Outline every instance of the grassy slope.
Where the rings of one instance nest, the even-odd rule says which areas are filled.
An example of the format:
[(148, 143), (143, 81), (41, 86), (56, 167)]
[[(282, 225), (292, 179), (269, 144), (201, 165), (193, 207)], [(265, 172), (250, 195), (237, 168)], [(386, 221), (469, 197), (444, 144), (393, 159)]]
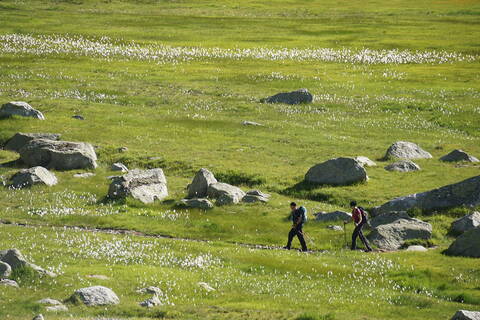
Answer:
[[(186, 63), (160, 65), (143, 62), (52, 56), (40, 57), (4, 55), (0, 57), (0, 93), (2, 100), (26, 100), (43, 111), (49, 121), (42, 122), (20, 119), (0, 121), (0, 138), (4, 141), (16, 132), (60, 132), (65, 139), (88, 141), (99, 146), (100, 165), (96, 177), (86, 180), (73, 179), (71, 172), (59, 172), (60, 185), (50, 189), (37, 188), (27, 191), (0, 190), (0, 202), (5, 208), (0, 217), (5, 220), (58, 225), (86, 225), (134, 229), (183, 237), (220, 240), (218, 251), (226, 251), (231, 268), (241, 271), (244, 265), (275, 267), (287, 258), (286, 270), (298, 269), (294, 254), (272, 253), (270, 262), (262, 258), (264, 252), (244, 252), (239, 256), (225, 241), (273, 244), (283, 243), (285, 234), (277, 231), (288, 229), (285, 209), (291, 198), (305, 203), (311, 211), (341, 209), (353, 197), (369, 206), (377, 205), (393, 197), (432, 188), (479, 174), (478, 166), (460, 168), (434, 160), (418, 162), (424, 171), (411, 174), (388, 173), (382, 168), (387, 162), (379, 162), (379, 167), (369, 169), (369, 184), (339, 188), (325, 187), (309, 189), (298, 184), (311, 165), (335, 156), (365, 155), (373, 159), (381, 158), (389, 144), (397, 140), (411, 140), (419, 143), (437, 158), (455, 148), (461, 148), (479, 156), (478, 62), (435, 65), (358, 65), (322, 62), (201, 60)], [(478, 2), (441, 2), (419, 1), (351, 3), (299, 1), (248, 1), (239, 6), (232, 1), (170, 2), (36, 2), (25, 4), (3, 1), (0, 5), (0, 33), (75, 34), (121, 38), (142, 43), (214, 47), (340, 47), (381, 49), (402, 48), (417, 50), (434, 49), (478, 54)], [(147, 207), (134, 202), (103, 208), (78, 196), (87, 192), (99, 200), (105, 195), (108, 187), (109, 164), (117, 159), (133, 166), (161, 166), (165, 168), (172, 200), (181, 198), (195, 170), (203, 166), (226, 176), (232, 168), (237, 176), (259, 176), (264, 182), (257, 187), (273, 193), (273, 200), (267, 205), (243, 205), (216, 209), (208, 213), (194, 211), (177, 213), (178, 218), (171, 220), (172, 201)], [(288, 310), (280, 307), (287, 301), (276, 301), (256, 292), (253, 299), (240, 299), (250, 291), (240, 288), (237, 293), (222, 290), (222, 297), (201, 297), (198, 307), (190, 309), (181, 294), (191, 294), (191, 287), (174, 292), (181, 317), (220, 317), (218, 310), (207, 306), (218, 305), (225, 309), (228, 318), (249, 310), (261, 318), (295, 317), (304, 308), (320, 316), (333, 312), (336, 318), (351, 318), (352, 307), (345, 302), (326, 304), (326, 290), (308, 289), (311, 299)], [(402, 274), (387, 274), (388, 279), (424, 287), (434, 291), (444, 288), (437, 296), (456, 297), (463, 292), (478, 307), (478, 279), (473, 260), (445, 258), (436, 250), (419, 260), (417, 255), (402, 253), (390, 255), (401, 264)], [(459, 306), (439, 298), (429, 298), (409, 287), (406, 294), (392, 289), (400, 302), (391, 304), (382, 301), (380, 311), (361, 306), (357, 316), (372, 319), (393, 318), (405, 310), (412, 313), (410, 318), (446, 318)], [(320, 98), (310, 107), (269, 106), (257, 103), (259, 99), (282, 90), (290, 90), (305, 86)], [(307, 230), (316, 241), (314, 248), (339, 250), (343, 236), (312, 222)], [(428, 217), (434, 225), (434, 240), (443, 248), (452, 240), (444, 236), (452, 216)], [(90, 259), (84, 265), (74, 259), (65, 270), (66, 275), (73, 275), (79, 270), (105, 270), (104, 264)], [(27, 213), (33, 209), (53, 210), (70, 207), (86, 210), (87, 214), (32, 216)], [(3, 313), (22, 317), (36, 308), (32, 303), (36, 298), (22, 288), (26, 303)], [(110, 286), (123, 287), (117, 278), (125, 278), (132, 288), (141, 282), (123, 266), (115, 266), (119, 270)], [(128, 303), (121, 308), (126, 315), (146, 313), (134, 307), (135, 297), (124, 291)], [(43, 283), (35, 286), (43, 296), (52, 291), (60, 298), (72, 290), (57, 291), (56, 286)], [(328, 258), (333, 266), (344, 259), (364, 259), (359, 256), (335, 251)], [(467, 281), (457, 281), (448, 266), (455, 263), (469, 277)], [(171, 267), (170, 272), (188, 283), (197, 277)], [(128, 269), (140, 273), (160, 273), (155, 267), (135, 266)], [(264, 122), (265, 128), (242, 127), (241, 120)], [(4, 229), (1, 247), (9, 247), (11, 242), (5, 238), (6, 231), (15, 235), (22, 230)], [(310, 268), (326, 257), (308, 257), (305, 268)], [(1, 162), (17, 158), (15, 154), (0, 150)], [(326, 307), (320, 311), (315, 308), (316, 294)], [(0, 168), (0, 174), (7, 177), (17, 169)], [(82, 122), (69, 118), (77, 112), (88, 119)], [(57, 265), (59, 260), (51, 255), (44, 264)], [(348, 297), (347, 288), (337, 289), (340, 297)], [(118, 153), (115, 148), (128, 146), (128, 153)], [(67, 277), (66, 281), (76, 287), (81, 282)], [(209, 245), (198, 244), (199, 250), (212, 250)], [(75, 314), (96, 312), (73, 308)], [(415, 315), (413, 310), (419, 303), (423, 311)], [(78, 90), (82, 98), (73, 98), (72, 90)], [(55, 250), (51, 244), (44, 244), (48, 252)], [(276, 275), (267, 271), (268, 278), (276, 279)], [(358, 302), (373, 300), (362, 296)], [(448, 284), (456, 280), (455, 290)], [(412, 263), (416, 271), (407, 271)], [(285, 292), (294, 288), (285, 284)], [(334, 280), (342, 282), (343, 274)], [(229, 268), (217, 267), (227, 273)]]

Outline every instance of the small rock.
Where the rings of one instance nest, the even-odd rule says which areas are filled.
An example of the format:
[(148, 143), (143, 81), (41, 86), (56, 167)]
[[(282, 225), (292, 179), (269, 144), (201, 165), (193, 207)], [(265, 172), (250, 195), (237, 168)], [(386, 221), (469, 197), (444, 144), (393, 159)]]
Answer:
[(85, 118), (83, 116), (79, 115), (75, 115), (71, 117), (74, 119), (81, 120), (85, 120)]
[(68, 307), (64, 306), (66, 305), (60, 304), (62, 305), (48, 306), (45, 308), (47, 311), (54, 312), (63, 312), (68, 311)]
[(409, 172), (414, 171), (418, 171), (422, 169), (419, 166), (413, 162), (409, 160), (402, 160), (391, 164), (384, 167), (387, 171)]
[(399, 141), (391, 145), (386, 152), (385, 159), (393, 158), (408, 159), (413, 159), (432, 158), (432, 155), (418, 146), (417, 144), (411, 142)]
[(12, 182), (11, 187), (17, 189), (30, 187), (37, 184), (41, 184), (49, 186), (57, 185), (58, 181), (55, 175), (51, 172), (45, 168), (40, 166), (36, 166), (28, 169), (23, 169), (13, 175), (11, 179)]
[(109, 280), (110, 278), (104, 275), (88, 275), (85, 277), (89, 278), (103, 280)]
[(42, 314), (38, 314), (40, 315), (36, 315), (32, 320), (45, 320)]
[(346, 220), (350, 221), (352, 218), (351, 214), (346, 212), (340, 211), (335, 211), (329, 213), (323, 212), (315, 213), (316, 221), (324, 222), (329, 221), (334, 221), (341, 220), (345, 221)]
[(179, 204), (184, 207), (191, 208), (197, 208), (205, 210), (211, 209), (215, 206), (208, 199), (204, 198), (193, 198), (191, 199), (182, 199)]
[(406, 251), (423, 252), (429, 251), (428, 250), (428, 249), (420, 245), (413, 245), (409, 246), (406, 250)]
[(205, 282), (198, 282), (197, 285), (201, 287), (207, 291), (208, 292), (214, 291), (217, 289), (215, 289)]
[(45, 305), (50, 305), (54, 306), (58, 305), (62, 305), (63, 304), (59, 301), (54, 299), (48, 298), (44, 298), (46, 299), (42, 299), (38, 301), (37, 302), (37, 303)]
[(13, 287), (19, 288), (19, 286), (17, 282), (13, 280), (7, 279), (0, 279), (0, 285), (3, 285)]
[(117, 152), (123, 153), (128, 151), (129, 150), (128, 147), (127, 147), (123, 146), (125, 147), (121, 147), (117, 149), (119, 151)]
[(480, 212), (474, 212), (454, 221), (451, 225), (451, 229), (454, 233), (459, 234), (470, 230), (480, 226)]
[(248, 121), (244, 121), (241, 123), (245, 126), (263, 126), (263, 124), (257, 123), (258, 122)]
[(455, 315), (450, 319), (453, 320), (480, 320), (480, 312), (478, 311), (474, 311), (460, 310), (455, 313)]
[(335, 225), (329, 225), (328, 224), (327, 229), (330, 229), (336, 231), (343, 231), (343, 228), (341, 226)]
[(117, 295), (110, 289), (106, 287), (102, 286), (94, 286), (90, 287), (84, 288), (78, 290), (72, 295), (70, 299), (73, 303), (78, 301), (83, 303), (88, 306), (93, 306), (114, 305), (119, 304), (120, 301)]
[(162, 295), (163, 293), (161, 289), (155, 286), (150, 286), (148, 287), (142, 288), (137, 290), (138, 293), (147, 294)]
[(124, 172), (128, 172), (128, 168), (123, 164), (121, 163), (113, 163), (111, 167), (111, 171), (117, 171)]
[(73, 175), (74, 178), (89, 178), (95, 176), (95, 174), (90, 172), (85, 172), (87, 173), (78, 173)]
[(265, 99), (261, 99), (261, 102), (270, 103), (281, 103), (293, 105), (297, 104), (306, 103), (311, 103), (313, 100), (313, 95), (306, 89), (300, 89), (295, 91), (289, 92), (283, 92), (269, 97)]
[(14, 116), (30, 117), (35, 118), (41, 120), (45, 120), (44, 115), (39, 111), (31, 107), (28, 103), (19, 101), (13, 101), (2, 105), (0, 109), (0, 118), (6, 118), (16, 115)]
[(467, 162), (480, 162), (478, 161), (480, 160), (475, 157), (470, 155), (464, 151), (462, 150), (456, 149), (454, 150), (448, 154), (440, 158), (441, 161), (450, 162), (464, 161)]
[(265, 203), (268, 202), (271, 196), (272, 195), (264, 193), (259, 190), (249, 190), (251, 191), (247, 191), (245, 196), (242, 198), (242, 202), (251, 203), (257, 202), (261, 202)]
[(371, 160), (367, 157), (363, 156), (358, 156), (354, 158), (357, 162), (359, 162), (362, 166), (367, 167), (373, 167), (377, 165), (375, 162)]
[(8, 264), (4, 262), (0, 261), (0, 279), (7, 278), (11, 275), (12, 270), (9, 264)]
[(154, 295), (153, 297), (144, 301), (139, 303), (140, 305), (140, 306), (144, 307), (151, 308), (155, 306), (162, 305), (162, 304), (157, 295)]

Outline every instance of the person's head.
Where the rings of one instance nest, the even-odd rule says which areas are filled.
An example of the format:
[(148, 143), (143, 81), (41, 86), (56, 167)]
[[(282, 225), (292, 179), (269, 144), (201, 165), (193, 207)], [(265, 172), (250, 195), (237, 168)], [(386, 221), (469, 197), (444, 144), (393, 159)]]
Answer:
[(355, 208), (357, 206), (357, 202), (355, 201), (351, 201), (350, 203), (350, 207), (353, 208)]
[(294, 202), (291, 202), (290, 204), (290, 208), (293, 210), (295, 210), (297, 206), (298, 205)]

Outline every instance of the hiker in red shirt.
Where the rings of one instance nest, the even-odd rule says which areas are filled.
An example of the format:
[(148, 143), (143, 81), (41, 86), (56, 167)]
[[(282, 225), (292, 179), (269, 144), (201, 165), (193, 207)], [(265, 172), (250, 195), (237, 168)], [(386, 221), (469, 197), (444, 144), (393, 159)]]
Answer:
[[(364, 236), (362, 230), (363, 226), (367, 223), (367, 217), (363, 209), (358, 207), (356, 201), (351, 201), (350, 205), (352, 209), (352, 219), (356, 227), (355, 228), (352, 235), (352, 239), (351, 250), (356, 250), (356, 241), (359, 236), (361, 240), (366, 248), (366, 252), (373, 251), (369, 244), (367, 240)], [(345, 223), (349, 223), (346, 220)]]

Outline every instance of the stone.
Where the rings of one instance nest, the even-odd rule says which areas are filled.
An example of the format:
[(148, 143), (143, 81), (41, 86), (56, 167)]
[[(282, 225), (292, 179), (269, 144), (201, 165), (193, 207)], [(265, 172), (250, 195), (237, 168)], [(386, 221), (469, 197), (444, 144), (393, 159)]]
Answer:
[(470, 155), (464, 151), (462, 150), (456, 149), (454, 150), (448, 154), (440, 158), (441, 161), (450, 162), (456, 162), (460, 161), (471, 162), (480, 162), (478, 161), (480, 160), (475, 157)]
[(409, 160), (401, 160), (388, 165), (384, 167), (387, 171), (408, 172), (421, 170), (421, 168), (415, 163)]
[(242, 198), (242, 202), (249, 203), (261, 202), (266, 203), (268, 202), (271, 196), (272, 195), (264, 193), (259, 190), (249, 190), (251, 191), (247, 191), (245, 196)]
[(109, 288), (102, 286), (93, 286), (91, 287), (83, 288), (76, 290), (70, 299), (73, 302), (80, 302), (88, 306), (118, 305), (120, 301), (117, 295)]
[(391, 145), (386, 152), (385, 159), (393, 158), (408, 159), (417, 159), (432, 158), (432, 155), (418, 146), (417, 144), (411, 142), (399, 141)]
[(400, 219), (405, 219), (407, 220), (414, 219), (409, 216), (407, 212), (403, 211), (395, 212), (396, 211), (392, 212), (386, 212), (376, 216), (369, 220), (370, 225), (373, 229), (374, 228), (380, 225), (392, 223), (393, 222)]
[(11, 274), (12, 270), (9, 264), (8, 264), (4, 262), (0, 261), (0, 279), (8, 278)]
[(54, 306), (58, 305), (62, 305), (62, 302), (59, 301), (54, 299), (49, 298), (45, 298), (45, 299), (38, 300), (37, 303), (45, 305), (50, 305)]
[(480, 258), (480, 227), (478, 227), (465, 232), (456, 239), (449, 247), (445, 252), (445, 254), (455, 256), (462, 256), (476, 258)]
[(182, 199), (179, 204), (180, 206), (190, 208), (196, 208), (205, 210), (212, 209), (214, 206), (212, 202), (205, 198), (193, 198), (191, 199)]
[(138, 293), (146, 294), (163, 295), (163, 293), (161, 289), (155, 286), (150, 286), (148, 287), (142, 288), (137, 290)]
[(18, 268), (25, 267), (29, 267), (39, 273), (44, 274), (51, 277), (55, 277), (57, 275), (53, 273), (48, 271), (47, 271), (36, 265), (27, 261), (20, 251), (17, 249), (9, 249), (0, 251), (0, 261), (7, 263), (11, 267), (12, 271)]
[(257, 123), (258, 122), (248, 121), (244, 121), (241, 123), (245, 126), (263, 126), (263, 124)]
[(0, 279), (0, 286), (7, 286), (12, 287), (19, 288), (19, 286), (17, 282), (13, 280), (7, 279)]
[(78, 173), (73, 175), (74, 178), (89, 178), (95, 176), (95, 174), (90, 172), (85, 172), (87, 173)]
[(56, 141), (60, 140), (61, 136), (60, 134), (46, 133), (21, 133), (17, 133), (5, 143), (4, 149), (7, 150), (17, 152), (23, 147), (31, 141), (35, 139), (41, 139), (52, 140)]
[(83, 169), (95, 169), (97, 166), (97, 156), (92, 145), (88, 143), (80, 142), (57, 141), (42, 139), (34, 139), (19, 150), (21, 160), (26, 164), (30, 166), (41, 166), (50, 169), (62, 170)]
[(42, 314), (38, 314), (40, 315), (36, 315), (32, 320), (45, 320)]
[(424, 192), (396, 198), (372, 210), (372, 214), (376, 216), (377, 215), (385, 212), (398, 211), (407, 211), (411, 209), (416, 208), (426, 211), (453, 208), (455, 207), (470, 206), (474, 207), (480, 205), (480, 176), (476, 176), (459, 182), (428, 191)]
[(352, 218), (351, 214), (343, 211), (334, 211), (332, 212), (327, 213), (325, 212), (321, 212), (314, 214), (316, 218), (315, 219), (315, 220), (320, 222), (335, 221), (341, 220), (343, 221), (348, 220), (349, 222)]
[(167, 181), (162, 169), (156, 168), (157, 169), (142, 170), (138, 169), (130, 170), (127, 174), (113, 178), (109, 188), (108, 195), (111, 199), (122, 199), (130, 196), (146, 204), (152, 203), (156, 200), (162, 200), (168, 196)]
[(39, 111), (30, 106), (28, 103), (19, 101), (13, 101), (8, 103), (3, 104), (0, 108), (0, 118), (7, 118), (13, 116), (31, 117), (37, 119), (41, 120), (45, 120), (44, 115)]
[(297, 104), (306, 103), (311, 103), (313, 100), (313, 95), (306, 89), (300, 89), (295, 91), (289, 92), (282, 92), (261, 100), (261, 102), (268, 103), (281, 103), (293, 105)]
[(336, 225), (328, 225), (327, 228), (328, 229), (335, 231), (342, 231), (344, 230), (343, 227)]
[(123, 153), (128, 151), (129, 150), (127, 146), (126, 148), (125, 146), (123, 147), (119, 147), (117, 150), (118, 152)]
[(92, 275), (86, 275), (87, 278), (96, 279), (103, 280), (107, 280), (111, 279), (107, 276), (103, 275), (90, 274)]
[(81, 120), (85, 120), (85, 118), (81, 115), (75, 115), (71, 117), (74, 119)]
[(246, 194), (240, 188), (224, 183), (216, 182), (218, 183), (213, 183), (208, 186), (207, 194), (209, 198), (217, 199), (216, 204), (219, 205), (235, 204), (240, 202)]
[(427, 252), (428, 250), (428, 249), (420, 245), (413, 245), (409, 246), (406, 250), (406, 251), (421, 252)]
[(49, 306), (45, 307), (46, 311), (55, 312), (61, 312), (68, 311), (68, 307), (64, 306), (66, 305), (60, 304), (62, 305)]
[(17, 189), (25, 188), (30, 187), (34, 185), (40, 184), (50, 186), (57, 185), (58, 181), (55, 175), (51, 172), (45, 168), (40, 166), (36, 166), (28, 169), (23, 169), (13, 175), (11, 178), (12, 183), (11, 183), (10, 187)]
[(117, 171), (124, 172), (128, 172), (128, 168), (123, 164), (121, 163), (113, 163), (111, 167), (111, 171)]
[(412, 219), (399, 219), (391, 223), (380, 225), (374, 228), (367, 238), (380, 249), (391, 250), (398, 250), (407, 240), (418, 239), (423, 239), (425, 240), (430, 239), (432, 231), (432, 226), (428, 223), (424, 222), (420, 220), (411, 218)]
[(217, 289), (215, 289), (208, 284), (209, 283), (203, 282), (198, 282), (197, 285), (204, 289), (208, 292), (214, 291)]
[(195, 175), (191, 183), (188, 187), (188, 194), (187, 198), (203, 198), (207, 196), (208, 185), (218, 182), (212, 172), (205, 168), (201, 168)]
[(155, 306), (162, 305), (161, 301), (160, 300), (157, 295), (154, 295), (153, 297), (144, 301), (139, 303), (140, 305), (140, 306), (144, 307), (151, 308)]
[(480, 212), (476, 211), (472, 213), (454, 221), (451, 225), (451, 231), (456, 234), (460, 234), (480, 226)]
[(453, 320), (480, 320), (480, 311), (472, 311), (464, 310), (460, 310), (455, 313), (455, 315), (450, 319)]
[(378, 165), (373, 161), (368, 158), (369, 157), (362, 156), (358, 156), (354, 158), (357, 162), (359, 162), (362, 166), (367, 167), (373, 167)]
[(305, 176), (305, 181), (316, 184), (337, 185), (351, 185), (349, 184), (364, 182), (368, 180), (367, 172), (359, 162), (352, 158), (334, 158), (314, 166), (309, 169)]

